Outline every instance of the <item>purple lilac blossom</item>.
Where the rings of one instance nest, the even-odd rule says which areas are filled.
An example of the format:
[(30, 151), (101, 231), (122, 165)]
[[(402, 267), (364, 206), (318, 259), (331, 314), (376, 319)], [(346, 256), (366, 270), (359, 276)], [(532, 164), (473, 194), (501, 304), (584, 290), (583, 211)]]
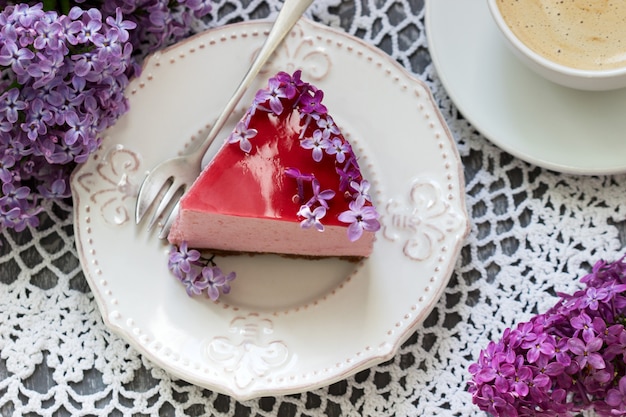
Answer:
[(327, 149), (331, 146), (331, 142), (329, 140), (321, 130), (315, 130), (311, 138), (306, 138), (300, 142), (300, 146), (304, 149), (312, 150), (312, 157), (316, 162), (320, 162), (323, 158), (324, 152)]
[[(343, 141), (340, 138), (336, 137), (331, 140), (330, 145), (326, 149), (327, 154), (331, 155), (335, 155), (336, 161), (339, 163), (343, 163), (350, 151), (350, 147)], [(322, 130), (323, 134), (326, 135), (329, 130)]]
[(344, 212), (339, 215), (338, 219), (342, 222), (349, 224), (348, 229), (348, 237), (351, 241), (355, 241), (359, 239), (364, 231), (374, 232), (380, 230), (380, 224), (378, 220), (379, 216), (374, 207), (365, 205), (365, 199), (360, 197), (349, 203), (349, 210)]
[(301, 112), (305, 114), (314, 114), (322, 115), (327, 113), (327, 109), (322, 103), (323, 98), (324, 94), (322, 90), (316, 89), (318, 90), (311, 90), (309, 94), (308, 92), (304, 94), (300, 97)]
[(311, 207), (307, 205), (302, 205), (300, 209), (297, 214), (305, 219), (301, 223), (302, 228), (307, 229), (313, 227), (320, 232), (324, 231), (324, 226), (320, 221), (326, 214), (326, 208), (322, 206), (319, 206), (311, 210)]
[(320, 182), (316, 179), (312, 179), (312, 187), (313, 195), (307, 203), (308, 206), (313, 206), (314, 204), (318, 204), (328, 210), (329, 206), (327, 200), (331, 200), (335, 196), (335, 192), (329, 189), (327, 190), (321, 191)]
[(246, 153), (250, 153), (252, 149), (252, 145), (250, 139), (254, 138), (258, 133), (256, 129), (249, 129), (246, 123), (242, 121), (239, 121), (236, 126), (232, 133), (228, 136), (227, 142), (231, 144), (235, 143), (239, 143), (241, 150)]
[(259, 103), (263, 103), (267, 101), (272, 112), (277, 115), (281, 115), (284, 109), (281, 99), (287, 98), (290, 92), (285, 87), (285, 86), (278, 77), (273, 77), (268, 80), (268, 85), (266, 89), (260, 89), (255, 96), (255, 102)]
[(75, 165), (83, 162), (100, 146), (100, 134), (128, 110), (128, 103), (123, 93), (130, 79), (138, 74), (144, 56), (191, 33), (193, 18), (200, 18), (211, 12), (211, 2), (207, 0), (181, 0), (174, 2), (155, 0), (107, 0), (95, 3), (77, 0), (69, 2), (69, 11), (45, 10), (42, 3), (24, 1), (17, 4), (3, 2), (0, 12), (0, 180), (2, 184), (12, 184), (15, 189), (28, 188), (30, 192), (20, 194), (18, 198), (4, 199), (0, 206), (0, 227), (21, 231), (28, 226), (37, 226), (40, 198), (68, 198), (70, 191), (68, 180)]
[(520, 323), (513, 329), (506, 329), (498, 343), (493, 341), (479, 353), (478, 360), (468, 368), (472, 377), (468, 387), (476, 405), (495, 416), (573, 416), (586, 409), (594, 409), (598, 416), (626, 416), (626, 330), (624, 326), (626, 319), (626, 263), (623, 257), (612, 263), (598, 260), (590, 273), (580, 279), (588, 287), (573, 294), (559, 294), (560, 298), (556, 304), (546, 312), (532, 317), (530, 321)]
[(211, 300), (215, 301), (220, 297), (220, 288), (224, 294), (230, 293), (230, 286), (228, 283), (235, 278), (234, 272), (228, 275), (224, 275), (220, 268), (216, 266), (207, 266), (202, 269), (201, 273), (202, 281), (206, 283), (206, 287), (207, 295)]
[(222, 271), (215, 263), (213, 257), (205, 259), (197, 249), (189, 249), (187, 242), (182, 242), (179, 247), (173, 245), (170, 249), (168, 264), (168, 268), (173, 275), (184, 285), (188, 296), (192, 297), (204, 294), (215, 302), (221, 294), (226, 294), (230, 292), (230, 282), (236, 278), (236, 274), (232, 272), (226, 275)]

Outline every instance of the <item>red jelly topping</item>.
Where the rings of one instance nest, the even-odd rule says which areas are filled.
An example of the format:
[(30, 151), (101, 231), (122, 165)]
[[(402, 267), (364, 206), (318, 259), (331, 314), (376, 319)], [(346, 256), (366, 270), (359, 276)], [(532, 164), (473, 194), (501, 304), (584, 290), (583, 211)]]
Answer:
[[(353, 186), (361, 184), (362, 178), (354, 155), (349, 145), (321, 104), (322, 92), (310, 85), (299, 81), (299, 72), (292, 77), (282, 72), (284, 81), (279, 83), (280, 75), (270, 81), (269, 90), (261, 90), (254, 104), (238, 125), (236, 130), (222, 147), (184, 200), (185, 209), (213, 212), (228, 215), (301, 221), (302, 217), (297, 214), (302, 206), (308, 204), (311, 209), (323, 205), (328, 207), (321, 223), (329, 225), (347, 225), (338, 220), (338, 216), (349, 209), (349, 204), (359, 192)], [(319, 183), (318, 194), (328, 189), (334, 192), (333, 198), (327, 198), (330, 193), (322, 193), (323, 201), (315, 198), (313, 178)], [(252, 132), (250, 137), (244, 140), (236, 140), (241, 131)], [(274, 110), (279, 100), (282, 108), (279, 115)], [(249, 141), (249, 151), (243, 141)]]

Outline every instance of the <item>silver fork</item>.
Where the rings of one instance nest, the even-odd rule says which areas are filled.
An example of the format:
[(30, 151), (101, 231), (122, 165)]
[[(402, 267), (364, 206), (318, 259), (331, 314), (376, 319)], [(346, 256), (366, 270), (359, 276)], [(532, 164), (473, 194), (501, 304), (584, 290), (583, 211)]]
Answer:
[(141, 222), (152, 206), (157, 205), (148, 225), (148, 230), (152, 229), (155, 225), (160, 224), (159, 238), (166, 238), (179, 208), (179, 200), (184, 192), (198, 176), (201, 171), (201, 165), (203, 157), (253, 80), (304, 12), (314, 0), (285, 0), (283, 5), (264, 43), (248, 71), (242, 80), (228, 103), (213, 125), (204, 141), (191, 153), (164, 161), (150, 171), (140, 186), (137, 198), (135, 217), (137, 225)]

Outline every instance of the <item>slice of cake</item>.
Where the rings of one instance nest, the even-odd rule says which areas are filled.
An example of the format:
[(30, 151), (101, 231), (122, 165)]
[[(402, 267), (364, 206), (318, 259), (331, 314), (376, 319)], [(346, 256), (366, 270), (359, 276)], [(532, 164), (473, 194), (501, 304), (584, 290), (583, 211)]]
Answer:
[(269, 80), (266, 88), (258, 91), (252, 105), (237, 124), (234, 130), (180, 202), (180, 211), (169, 235), (170, 242), (177, 245), (187, 241), (189, 247), (230, 252), (250, 252), (273, 253), (314, 257), (367, 257), (372, 251), (375, 232), (379, 229), (378, 215), (368, 194), (369, 184), (363, 177), (352, 148), (335, 123), (322, 102), (324, 93), (312, 85), (302, 81), (300, 70), (291, 75), (281, 72)]

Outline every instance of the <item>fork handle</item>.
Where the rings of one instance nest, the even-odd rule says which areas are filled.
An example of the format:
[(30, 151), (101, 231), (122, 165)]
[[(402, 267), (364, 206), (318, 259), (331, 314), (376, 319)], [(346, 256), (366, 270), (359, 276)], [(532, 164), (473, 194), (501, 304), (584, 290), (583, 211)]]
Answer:
[(193, 158), (200, 164), (205, 154), (215, 138), (221, 130), (236, 106), (250, 85), (273, 53), (313, 1), (314, 0), (285, 0), (285, 1), (264, 43), (247, 72), (224, 109), (211, 128), (206, 138), (192, 154)]

